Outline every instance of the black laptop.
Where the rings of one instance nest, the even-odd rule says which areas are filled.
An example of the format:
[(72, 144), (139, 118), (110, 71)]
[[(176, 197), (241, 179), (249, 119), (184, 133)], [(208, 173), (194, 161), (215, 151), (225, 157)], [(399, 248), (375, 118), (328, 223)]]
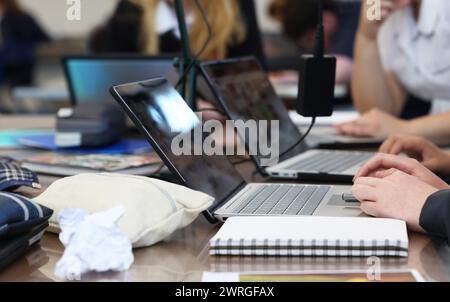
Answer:
[(136, 126), (148, 140), (180, 184), (205, 193), (215, 198), (215, 203), (204, 213), (211, 223), (220, 220), (224, 220), (232, 216), (295, 216), (299, 215), (340, 216), (358, 216), (362, 214), (358, 204), (349, 204), (342, 199), (343, 193), (350, 193), (351, 187), (345, 186), (294, 184), (246, 183), (226, 155), (179, 154), (173, 149), (173, 144), (177, 137), (194, 134), (203, 125), (197, 115), (189, 108), (184, 100), (167, 80), (162, 78), (115, 86), (111, 88), (111, 93), (122, 107)]

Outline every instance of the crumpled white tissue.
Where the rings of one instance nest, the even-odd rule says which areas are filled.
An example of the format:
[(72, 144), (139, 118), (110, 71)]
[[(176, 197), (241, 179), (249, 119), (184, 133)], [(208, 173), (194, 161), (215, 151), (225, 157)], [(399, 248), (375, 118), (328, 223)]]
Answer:
[(67, 209), (61, 211), (58, 218), (60, 227), (62, 231), (59, 237), (65, 248), (64, 254), (60, 260), (56, 265), (55, 274), (59, 279), (75, 280), (79, 278), (84, 274), (90, 272), (100, 272), (114, 271), (121, 272), (129, 269), (134, 260), (131, 243), (127, 236), (118, 228), (118, 223), (124, 212), (124, 206), (118, 206), (107, 211), (98, 213), (91, 215), (84, 209)]

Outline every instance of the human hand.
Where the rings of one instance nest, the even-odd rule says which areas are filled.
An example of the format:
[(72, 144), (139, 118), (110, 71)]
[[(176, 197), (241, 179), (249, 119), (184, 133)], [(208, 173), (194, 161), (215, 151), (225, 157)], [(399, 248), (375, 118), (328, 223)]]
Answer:
[(416, 177), (397, 170), (385, 177), (380, 178), (366, 177), (357, 178), (351, 191), (357, 199), (361, 201), (361, 210), (368, 215), (381, 218), (388, 218), (397, 219), (405, 221), (410, 229), (419, 232), (425, 232), (420, 225), (420, 216), (425, 203), (429, 196), (440, 190), (422, 181)]
[(410, 4), (412, 0), (381, 0), (381, 14), (379, 19), (373, 19), (373, 13), (370, 12), (376, 4), (371, 3), (368, 1), (362, 1), (363, 3), (358, 32), (360, 34), (364, 37), (371, 41), (376, 40), (379, 30), (381, 26), (388, 17), (396, 11)]
[(197, 111), (202, 114), (202, 119), (203, 121), (216, 120), (221, 121), (225, 121), (226, 119), (220, 112), (220, 110), (215, 107), (211, 103), (201, 99), (198, 99), (196, 103), (197, 107)]
[(419, 137), (403, 135), (395, 135), (386, 140), (380, 148), (379, 152), (383, 153), (396, 155), (402, 153), (404, 153), (411, 157), (416, 159), (421, 162), (422, 165), (434, 172), (443, 175), (450, 175), (450, 155), (431, 142), (423, 138)]
[(384, 139), (393, 134), (400, 134), (398, 133), (406, 134), (408, 131), (408, 122), (395, 117), (378, 109), (374, 109), (364, 114), (359, 118), (353, 121), (334, 125), (335, 128), (339, 134), (358, 137), (371, 137)]
[(415, 159), (393, 155), (383, 154), (379, 154), (367, 162), (356, 174), (354, 180), (363, 177), (369, 177), (384, 178), (396, 172), (397, 170), (415, 177), (431, 186), (440, 190), (446, 189), (450, 189), (449, 185), (425, 167)]
[(294, 84), (292, 83), (298, 84), (299, 74), (297, 71), (278, 71), (276, 72), (271, 72), (269, 75), (270, 82), (273, 84)]

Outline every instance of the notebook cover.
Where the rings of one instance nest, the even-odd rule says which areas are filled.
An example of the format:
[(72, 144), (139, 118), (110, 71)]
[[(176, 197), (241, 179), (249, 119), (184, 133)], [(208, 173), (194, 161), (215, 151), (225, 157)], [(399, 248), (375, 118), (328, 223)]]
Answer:
[(252, 217), (233, 217), (228, 219), (216, 235), (210, 241), (210, 255), (241, 256), (303, 256), (358, 257), (381, 256), (406, 257), (408, 253), (408, 242), (406, 222), (387, 219), (363, 218), (317, 217), (310, 216), (306, 217), (294, 217), (290, 216), (280, 217), (256, 216)]

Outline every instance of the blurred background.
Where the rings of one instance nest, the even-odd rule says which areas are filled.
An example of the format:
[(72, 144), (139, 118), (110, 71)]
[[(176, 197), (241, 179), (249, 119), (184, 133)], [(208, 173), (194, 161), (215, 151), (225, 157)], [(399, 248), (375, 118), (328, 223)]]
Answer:
[[(129, 3), (137, 4), (157, 2), (151, 0), (147, 1), (135, 0), (126, 1), (112, 0), (81, 1), (81, 21), (68, 21), (67, 16), (68, 5), (65, 1), (53, 0), (0, 0), (2, 36), (0, 40), (0, 113), (55, 113), (57, 109), (71, 103), (62, 65), (62, 57), (69, 55), (128, 53), (147, 55), (155, 55), (146, 49), (134, 49), (127, 41), (132, 40), (133, 28), (129, 30), (126, 19), (135, 13)], [(313, 0), (241, 0), (236, 2), (240, 7), (240, 15), (245, 20), (246, 36), (242, 45), (230, 51), (236, 51), (232, 57), (248, 55), (256, 55), (267, 69), (271, 72), (271, 78), (277, 81), (281, 78), (292, 82), (296, 82), (297, 57), (306, 50), (316, 22), (316, 13), (312, 10), (317, 6)], [(343, 45), (347, 52), (351, 52), (359, 11), (359, 1), (335, 1), (331, 0), (324, 3), (356, 3), (356, 8), (333, 8), (334, 18), (329, 22), (325, 19), (326, 26), (333, 34), (337, 23), (332, 20), (353, 21), (338, 32), (345, 34), (335, 38)], [(351, 70), (341, 80), (338, 75), (338, 84), (348, 84)], [(201, 59), (223, 59), (223, 55), (205, 57)], [(339, 16), (343, 12), (352, 13), (352, 18)], [(173, 53), (161, 50), (157, 54), (169, 55)], [(290, 17), (286, 12), (288, 8), (292, 13)], [(220, 18), (219, 14), (210, 18)], [(23, 16), (17, 18), (18, 13)], [(119, 21), (124, 24), (118, 26)], [(212, 35), (217, 36), (217, 32)]]

